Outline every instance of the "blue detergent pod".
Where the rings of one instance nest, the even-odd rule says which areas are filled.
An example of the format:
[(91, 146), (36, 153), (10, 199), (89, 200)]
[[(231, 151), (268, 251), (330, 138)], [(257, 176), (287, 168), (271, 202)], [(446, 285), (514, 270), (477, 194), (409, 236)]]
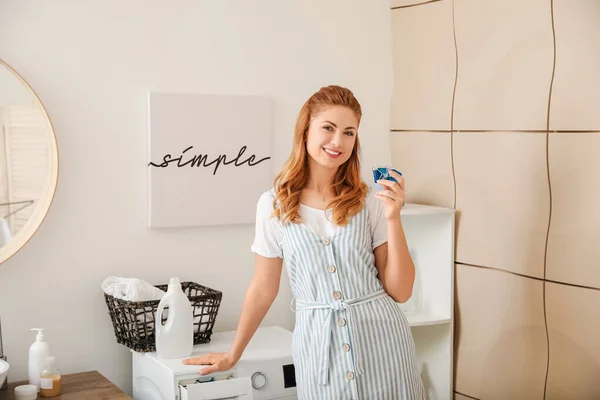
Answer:
[[(376, 182), (379, 180), (384, 179), (398, 183), (396, 179), (389, 174), (389, 169), (397, 173), (402, 176), (402, 172), (395, 170), (397, 169), (389, 168), (384, 166), (382, 167), (374, 167), (372, 168), (374, 183), (373, 187), (378, 190), (382, 190), (384, 189), (381, 185)], [(401, 205), (404, 206), (405, 202)]]
[(389, 180), (394, 182), (398, 182), (395, 178), (390, 175), (389, 170), (391, 170), (399, 174), (399, 176), (403, 174), (395, 169), (393, 169), (386, 167), (374, 167), (372, 171), (373, 171), (373, 175), (374, 181), (376, 184), (378, 180), (384, 179)]

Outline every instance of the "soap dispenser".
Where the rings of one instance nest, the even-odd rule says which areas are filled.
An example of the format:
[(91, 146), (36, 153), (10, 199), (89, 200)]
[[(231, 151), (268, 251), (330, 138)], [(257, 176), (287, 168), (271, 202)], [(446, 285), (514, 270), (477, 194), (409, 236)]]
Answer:
[[(156, 340), (156, 351), (159, 358), (169, 359), (189, 357), (193, 350), (193, 309), (189, 300), (182, 289), (179, 278), (171, 278), (169, 282), (167, 291), (159, 303), (155, 316)], [(162, 314), (165, 307), (168, 307), (167, 319), (164, 325), (162, 323)]]
[(44, 366), (46, 361), (50, 354), (49, 344), (44, 339), (43, 328), (32, 328), (31, 331), (37, 331), (36, 340), (30, 347), (29, 352), (29, 361), (28, 368), (29, 384), (37, 386), (38, 393), (40, 390), (40, 375), (41, 371)]

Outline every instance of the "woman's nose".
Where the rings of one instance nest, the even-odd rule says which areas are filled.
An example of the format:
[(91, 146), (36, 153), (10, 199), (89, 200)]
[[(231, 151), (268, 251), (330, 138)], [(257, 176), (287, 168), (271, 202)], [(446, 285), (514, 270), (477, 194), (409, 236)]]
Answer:
[(340, 131), (336, 131), (336, 133), (332, 136), (331, 140), (331, 144), (337, 146), (339, 146), (341, 142), (342, 138), (342, 134)]

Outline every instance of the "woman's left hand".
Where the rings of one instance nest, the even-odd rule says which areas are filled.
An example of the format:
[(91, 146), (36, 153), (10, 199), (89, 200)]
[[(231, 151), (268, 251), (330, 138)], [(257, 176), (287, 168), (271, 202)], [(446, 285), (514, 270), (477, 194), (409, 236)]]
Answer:
[(389, 173), (398, 181), (397, 183), (392, 181), (383, 179), (376, 182), (385, 188), (384, 189), (376, 193), (376, 197), (383, 203), (384, 207), (385, 218), (388, 220), (400, 218), (400, 211), (405, 200), (404, 181), (402, 176), (394, 171), (390, 170)]

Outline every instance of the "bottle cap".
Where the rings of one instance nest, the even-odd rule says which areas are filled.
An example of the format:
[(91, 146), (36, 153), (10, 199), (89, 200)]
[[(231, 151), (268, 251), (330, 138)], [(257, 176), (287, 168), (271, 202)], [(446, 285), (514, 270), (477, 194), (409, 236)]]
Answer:
[(178, 291), (176, 290), (182, 289), (179, 277), (171, 277), (169, 281), (168, 287), (167, 291), (172, 293), (174, 291)]

